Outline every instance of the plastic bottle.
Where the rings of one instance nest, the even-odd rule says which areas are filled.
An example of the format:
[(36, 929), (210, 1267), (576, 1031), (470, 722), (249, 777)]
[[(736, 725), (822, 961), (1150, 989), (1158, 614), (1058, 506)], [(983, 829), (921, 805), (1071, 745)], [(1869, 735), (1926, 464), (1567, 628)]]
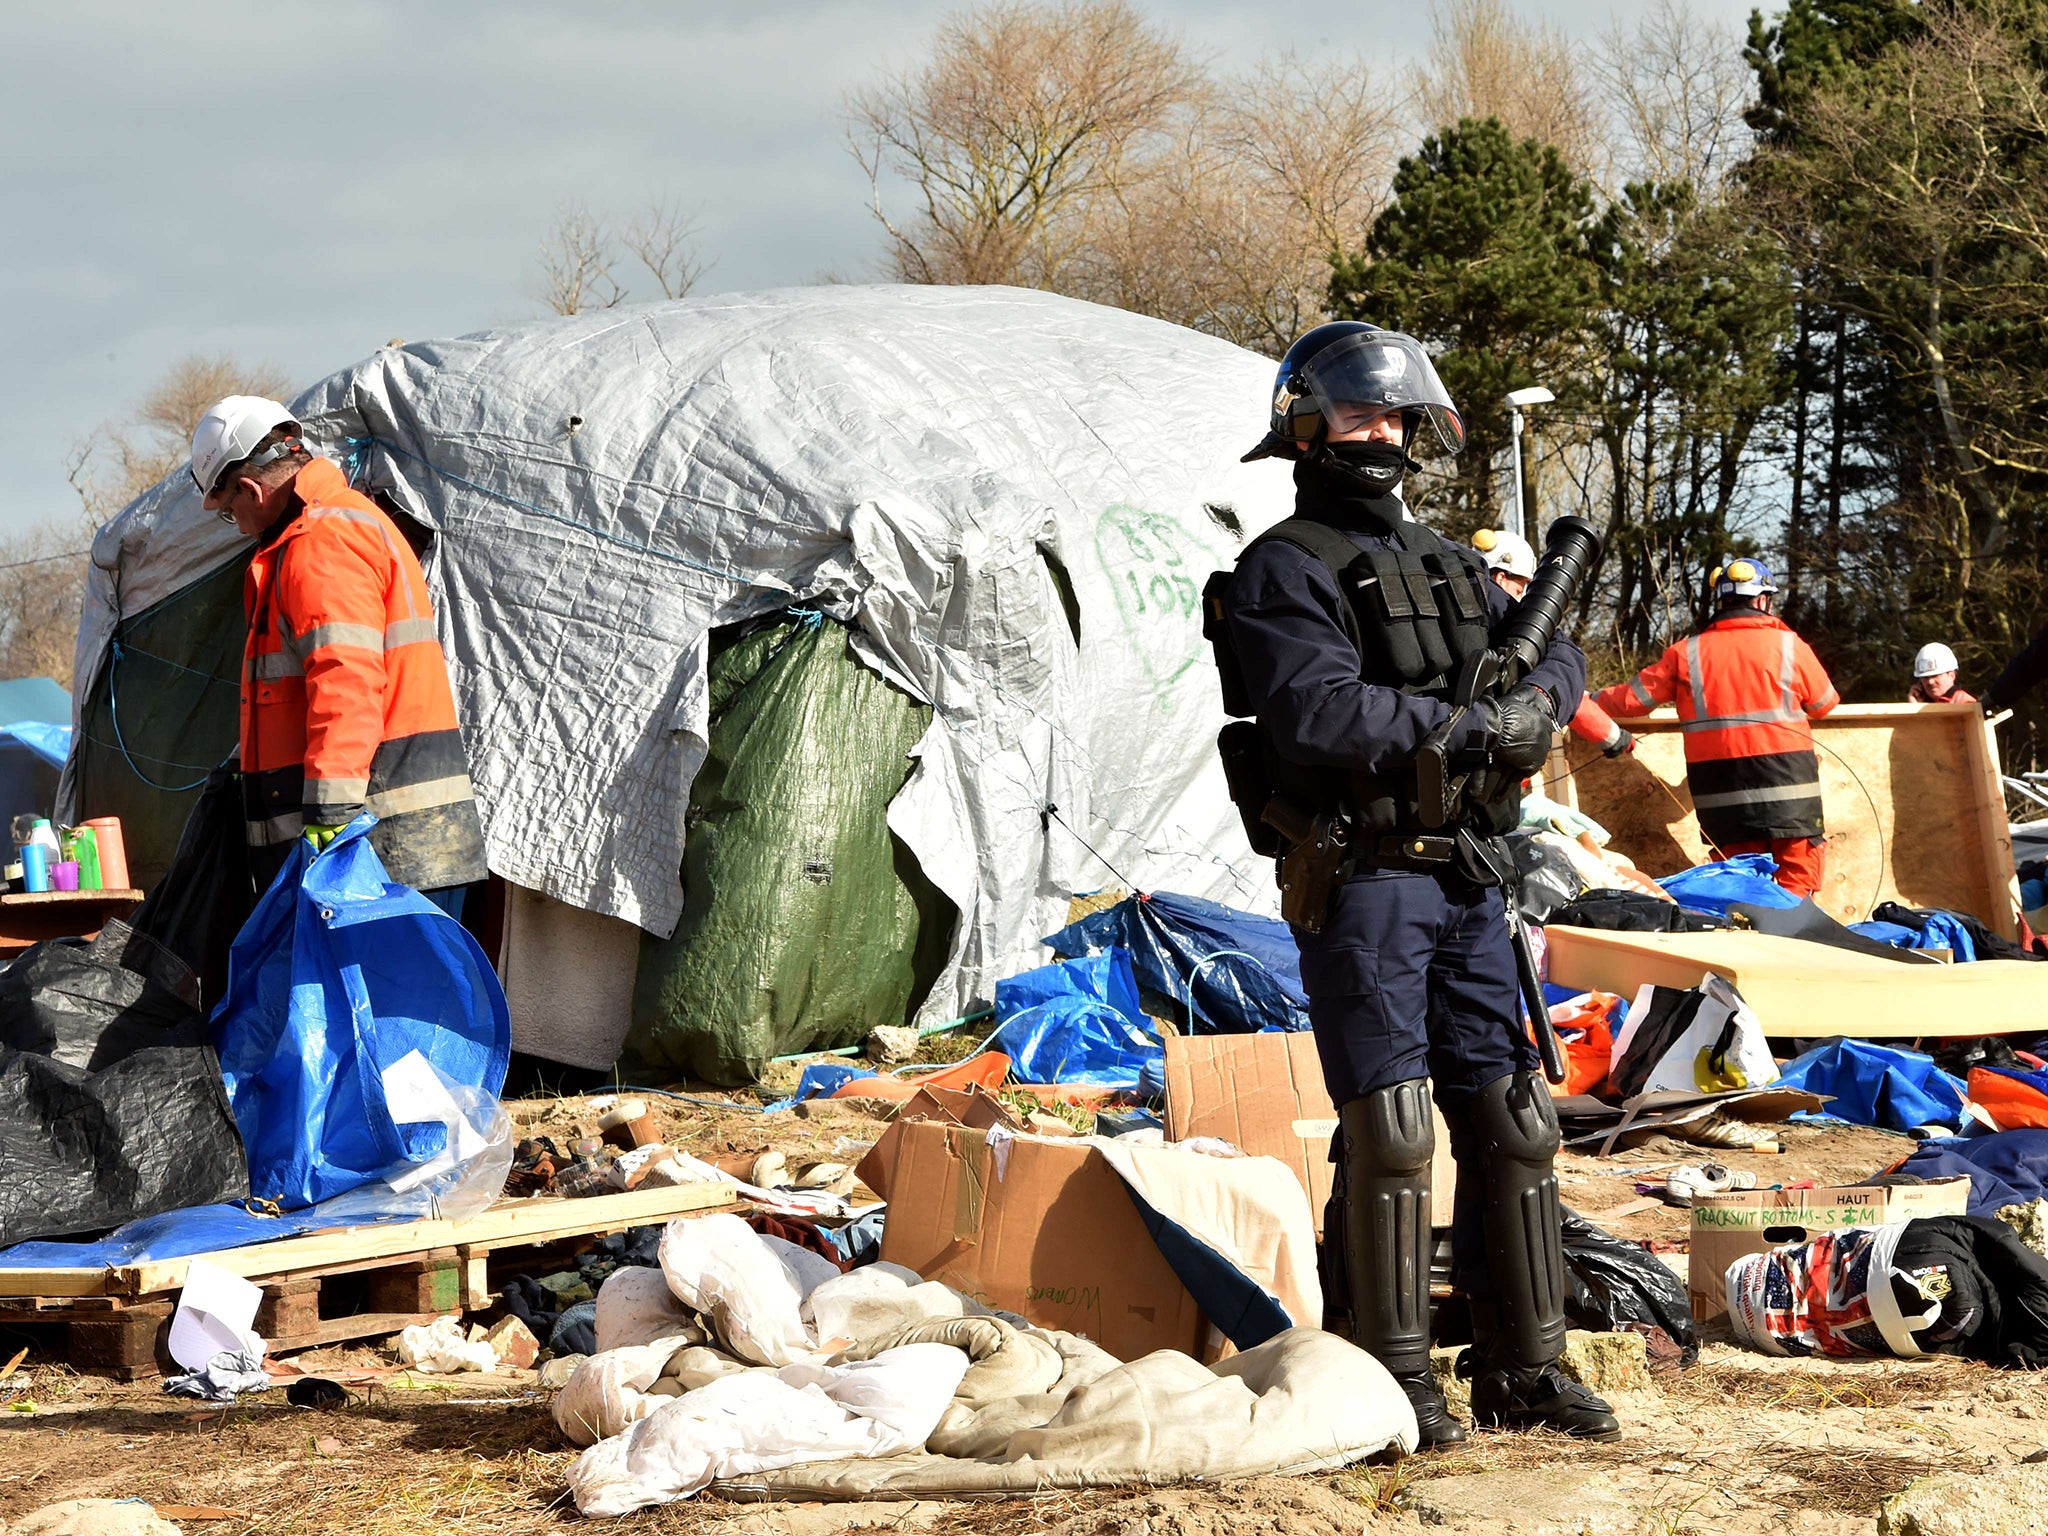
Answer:
[(96, 832), (88, 825), (71, 830), (66, 836), (67, 855), (78, 863), (79, 869), (78, 889), (83, 890), (101, 890), (104, 886)]
[(33, 821), (27, 841), (20, 845), (24, 872), (24, 887), (30, 893), (43, 893), (52, 889), (50, 867), (62, 859), (62, 850), (50, 821), (45, 818), (37, 818)]

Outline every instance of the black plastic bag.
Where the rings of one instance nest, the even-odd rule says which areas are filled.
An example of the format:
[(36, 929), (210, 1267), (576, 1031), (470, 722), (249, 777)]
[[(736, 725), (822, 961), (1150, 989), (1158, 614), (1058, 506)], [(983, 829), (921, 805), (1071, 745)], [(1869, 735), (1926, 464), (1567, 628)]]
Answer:
[(1553, 910), (1547, 919), (1550, 923), (1607, 931), (1658, 932), (1683, 932), (1706, 931), (1729, 927), (1727, 920), (1707, 914), (1696, 913), (1643, 892), (1617, 889), (1594, 889)]
[(1548, 920), (1553, 912), (1576, 899), (1586, 889), (1570, 859), (1562, 850), (1543, 844), (1532, 832), (1510, 833), (1506, 840), (1520, 875), (1516, 895), (1518, 908), (1526, 921), (1540, 924)]
[(1570, 1325), (1594, 1332), (1626, 1331), (1633, 1325), (1660, 1328), (1681, 1348), (1681, 1365), (1690, 1366), (1699, 1353), (1699, 1333), (1684, 1284), (1670, 1268), (1638, 1246), (1616, 1238), (1567, 1208), (1563, 1213), (1562, 1234), (1566, 1289), (1566, 1313)]
[(254, 909), (256, 895), (247, 843), (239, 776), (232, 762), (212, 770), (188, 818), (171, 865), (131, 918), (131, 926), (171, 952), (199, 979), (200, 1005), (209, 1012), (226, 991), (228, 955), (232, 942)]
[(185, 1206), (241, 1199), (248, 1194), (247, 1164), (193, 976), (176, 957), (116, 920), (92, 940), (58, 939), (35, 945), (0, 974), (0, 1244), (89, 1233)]

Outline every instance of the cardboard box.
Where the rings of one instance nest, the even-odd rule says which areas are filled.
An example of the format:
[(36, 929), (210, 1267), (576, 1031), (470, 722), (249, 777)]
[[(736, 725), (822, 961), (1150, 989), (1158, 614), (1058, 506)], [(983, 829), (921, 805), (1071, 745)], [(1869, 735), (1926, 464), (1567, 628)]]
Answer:
[[(1213, 1135), (1250, 1154), (1276, 1157), (1292, 1168), (1308, 1193), (1317, 1239), (1323, 1237), (1324, 1209), (1331, 1190), (1330, 1144), (1337, 1127), (1337, 1113), (1328, 1095), (1312, 1034), (1300, 1032), (1165, 1037), (1166, 1133), (1170, 1141)], [(1449, 1226), (1456, 1180), (1447, 1127), (1437, 1112), (1432, 1170), (1432, 1225)]]
[(1123, 1361), (1168, 1348), (1202, 1358), (1210, 1329), (1199, 1307), (1160, 1253), (1123, 1182), (1097, 1150), (1081, 1142), (1005, 1136), (992, 1149), (988, 1132), (932, 1119), (892, 1127), (892, 1165), (885, 1177), (892, 1194), (879, 1257), (1046, 1327), (1084, 1334)]
[(1802, 1190), (1754, 1190), (1695, 1197), (1690, 1226), (1688, 1289), (1694, 1314), (1701, 1321), (1727, 1312), (1724, 1278), (1728, 1266), (1738, 1258), (1845, 1229), (1902, 1222), (1920, 1217), (1967, 1214), (1970, 1180), (1962, 1177), (1916, 1185), (1827, 1187)]
[(903, 1128), (909, 1123), (927, 1120), (985, 1130), (999, 1126), (1013, 1132), (1022, 1131), (1026, 1124), (1009, 1105), (978, 1085), (964, 1091), (923, 1085), (900, 1108), (889, 1127), (855, 1167), (856, 1177), (885, 1202), (891, 1199), (890, 1187), (897, 1146)]

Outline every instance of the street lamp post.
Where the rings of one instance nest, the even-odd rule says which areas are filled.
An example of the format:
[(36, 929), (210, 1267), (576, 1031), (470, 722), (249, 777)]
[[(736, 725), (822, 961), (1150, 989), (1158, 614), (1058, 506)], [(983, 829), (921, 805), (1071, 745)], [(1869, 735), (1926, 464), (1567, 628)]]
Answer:
[(1556, 398), (1548, 388), (1538, 385), (1512, 391), (1506, 397), (1511, 413), (1511, 434), (1513, 454), (1515, 529), (1523, 539), (1533, 544), (1524, 497), (1524, 473), (1522, 447), (1524, 408), (1552, 402)]

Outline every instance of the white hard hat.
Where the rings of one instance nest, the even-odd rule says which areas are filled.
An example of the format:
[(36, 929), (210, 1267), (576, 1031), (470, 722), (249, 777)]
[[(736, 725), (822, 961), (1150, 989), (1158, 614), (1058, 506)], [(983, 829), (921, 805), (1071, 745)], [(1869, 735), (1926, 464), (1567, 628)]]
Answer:
[(208, 408), (193, 432), (190, 474), (203, 497), (211, 497), (225, 469), (249, 458), (266, 435), (278, 426), (297, 423), (291, 412), (280, 403), (260, 396), (232, 395)]
[(1913, 675), (1916, 680), (1946, 672), (1959, 671), (1956, 655), (1948, 645), (1940, 642), (1932, 642), (1922, 647), (1915, 656), (1913, 667)]
[(1481, 529), (1473, 536), (1473, 547), (1481, 553), (1488, 571), (1500, 571), (1525, 579), (1534, 578), (1536, 566), (1533, 550), (1526, 539), (1514, 532), (1494, 529)]

